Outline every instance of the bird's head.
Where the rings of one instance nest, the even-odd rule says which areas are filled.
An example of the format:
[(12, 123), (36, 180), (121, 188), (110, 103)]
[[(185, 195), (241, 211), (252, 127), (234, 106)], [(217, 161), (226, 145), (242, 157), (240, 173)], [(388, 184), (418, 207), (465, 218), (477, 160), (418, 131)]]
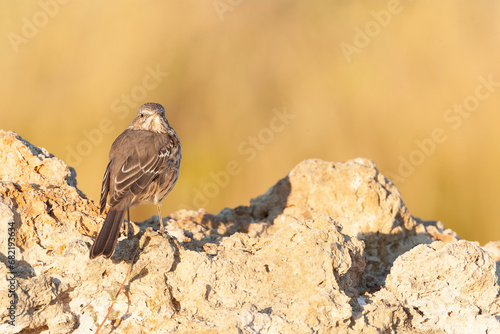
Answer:
[(170, 127), (166, 118), (165, 117), (165, 111), (164, 107), (160, 104), (156, 103), (146, 103), (139, 107), (136, 117), (132, 121), (129, 128), (135, 130), (143, 130), (150, 131), (158, 133), (166, 133)]

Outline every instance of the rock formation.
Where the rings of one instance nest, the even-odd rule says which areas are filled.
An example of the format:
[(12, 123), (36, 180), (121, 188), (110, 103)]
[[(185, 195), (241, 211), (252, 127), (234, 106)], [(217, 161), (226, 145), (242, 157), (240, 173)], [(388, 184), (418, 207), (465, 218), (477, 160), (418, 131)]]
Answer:
[[(93, 333), (105, 316), (117, 290), (125, 277), (135, 249), (140, 247), (131, 273), (101, 333), (442, 333), (500, 333), (500, 303), (496, 261), (500, 260), (499, 243), (491, 243), (482, 248), (474, 242), (461, 240), (439, 222), (415, 219), (407, 210), (396, 187), (376, 169), (374, 163), (365, 159), (355, 159), (342, 164), (306, 159), (264, 194), (250, 201), (250, 205), (225, 210), (215, 215), (202, 210), (174, 212), (168, 218), (167, 233), (159, 235), (157, 216), (135, 225), (135, 236), (129, 239), (122, 235), (111, 259), (88, 259), (89, 249), (103, 219), (98, 214), (98, 207), (76, 188), (75, 171), (45, 150), (32, 145), (14, 133), (0, 130), (0, 246), (0, 271), (5, 279), (0, 280), (0, 332), (10, 333)], [(15, 316), (10, 317), (14, 298), (8, 296), (15, 286)]]

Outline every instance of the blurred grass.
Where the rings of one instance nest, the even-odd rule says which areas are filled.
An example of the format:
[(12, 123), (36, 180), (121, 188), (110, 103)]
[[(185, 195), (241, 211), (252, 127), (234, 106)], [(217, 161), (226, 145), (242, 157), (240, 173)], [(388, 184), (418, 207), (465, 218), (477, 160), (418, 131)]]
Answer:
[[(374, 18), (372, 13), (387, 9), (388, 1), (324, 1), (312, 3), (301, 1), (243, 1), (220, 18), (212, 1), (149, 1), (70, 2), (51, 7), (54, 15), (16, 50), (9, 39), (15, 34), (21, 37), (26, 20), (43, 17), (41, 3), (54, 4), (55, 0), (1, 3), (0, 98), (1, 128), (15, 130), (26, 139), (67, 161), (69, 149), (76, 150), (87, 139), (83, 131), (96, 130), (104, 118), (113, 125), (75, 166), (79, 187), (97, 202), (110, 144), (131, 121), (138, 105), (148, 101), (160, 102), (167, 108), (167, 117), (178, 133), (183, 145), (183, 162), (178, 184), (163, 203), (164, 215), (181, 208), (195, 208), (197, 190), (208, 196), (205, 208), (215, 213), (227, 206), (237, 206), (264, 192), (304, 158), (319, 158), (330, 161), (343, 161), (360, 156), (373, 159), (383, 174), (397, 174), (401, 156), (406, 159), (417, 147), (414, 141), (429, 138), (434, 128), (444, 128), (447, 138), (412, 174), (396, 184), (412, 214), (421, 218), (441, 220), (464, 238), (484, 242), (500, 239), (500, 211), (498, 207), (500, 140), (498, 136), (500, 89), (479, 104), (479, 108), (454, 131), (443, 119), (444, 111), (474, 93), (479, 76), (493, 75), (494, 81), (500, 82), (499, 46), (498, 42), (500, 5), (492, 1), (464, 2), (400, 1), (402, 10), (348, 62), (339, 47), (344, 42), (353, 45), (357, 27), (363, 30)], [(135, 101), (122, 120), (112, 104), (142, 84), (148, 68), (158, 67), (169, 74), (140, 101)], [(269, 126), (275, 110), (286, 110), (296, 117), (263, 146), (249, 162), (240, 145), (248, 149), (252, 138)], [(230, 160), (236, 160), (241, 171), (230, 178), (227, 185), (215, 187), (210, 175), (225, 169)], [(132, 211), (134, 219), (141, 220), (157, 212), (154, 207), (145, 205)]]

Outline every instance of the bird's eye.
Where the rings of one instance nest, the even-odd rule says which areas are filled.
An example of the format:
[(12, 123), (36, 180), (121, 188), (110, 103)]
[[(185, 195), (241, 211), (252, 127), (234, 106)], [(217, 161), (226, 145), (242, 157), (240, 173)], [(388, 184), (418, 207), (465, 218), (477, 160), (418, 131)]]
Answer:
[(141, 112), (140, 117), (143, 118), (144, 116), (143, 112), (142, 114)]

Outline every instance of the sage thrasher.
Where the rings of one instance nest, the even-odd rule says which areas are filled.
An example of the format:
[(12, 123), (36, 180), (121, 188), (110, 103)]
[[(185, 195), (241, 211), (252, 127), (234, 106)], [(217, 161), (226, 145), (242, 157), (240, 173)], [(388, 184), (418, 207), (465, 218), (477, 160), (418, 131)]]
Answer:
[(161, 200), (173, 189), (178, 177), (181, 158), (181, 145), (177, 135), (166, 119), (164, 107), (157, 103), (146, 103), (140, 107), (136, 116), (126, 130), (119, 135), (112, 145), (109, 154), (109, 161), (103, 178), (100, 202), (100, 213), (102, 214), (105, 208), (108, 195), (110, 208), (103, 225), (90, 251), (90, 258), (92, 259), (100, 255), (108, 258), (113, 254), (125, 214), (129, 208), (144, 202), (153, 202), (157, 207), (160, 220), (160, 232), (163, 233), (164, 229), (161, 213)]

